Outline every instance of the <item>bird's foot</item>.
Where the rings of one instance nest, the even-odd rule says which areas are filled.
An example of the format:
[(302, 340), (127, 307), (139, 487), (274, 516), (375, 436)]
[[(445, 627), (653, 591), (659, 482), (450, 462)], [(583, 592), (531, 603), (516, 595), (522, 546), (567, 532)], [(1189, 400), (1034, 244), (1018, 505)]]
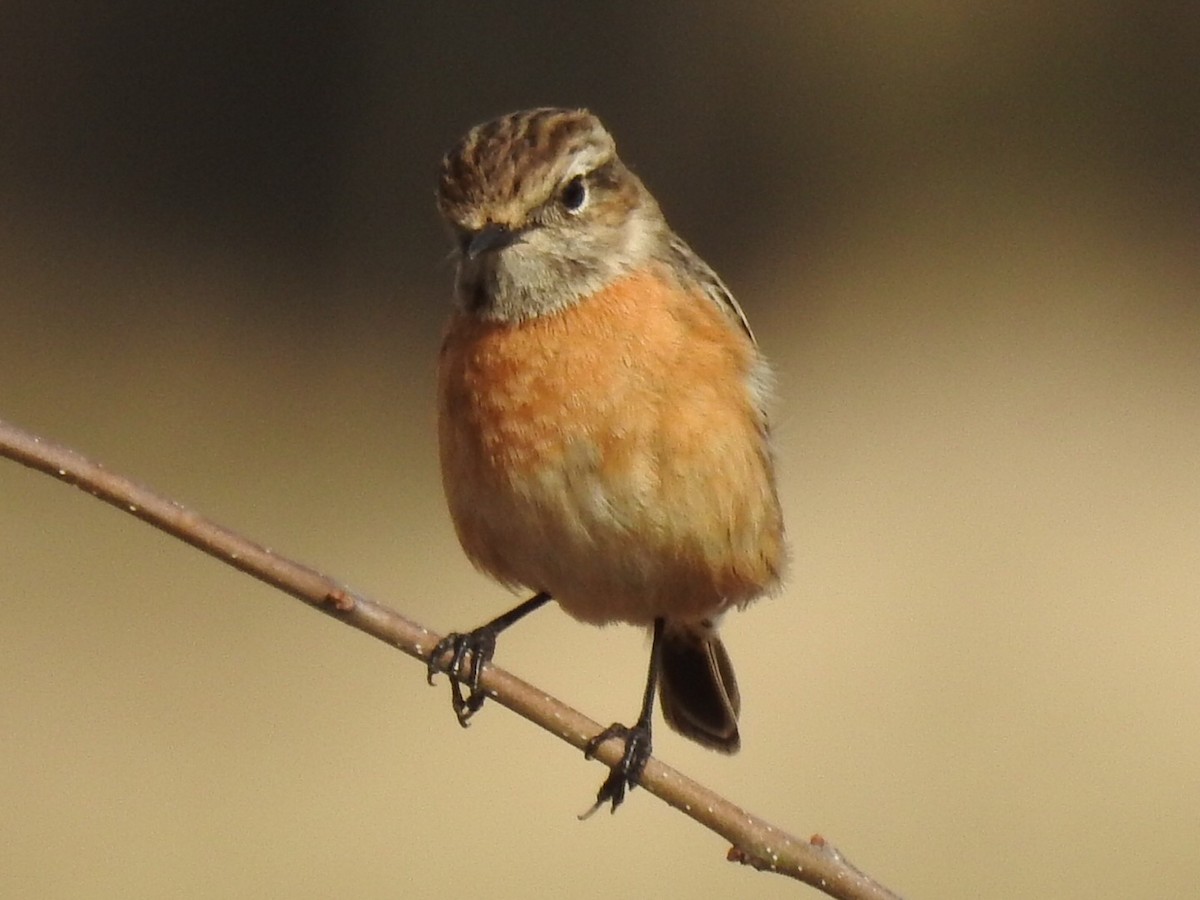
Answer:
[(639, 722), (631, 728), (618, 723), (612, 724), (589, 741), (585, 749), (585, 758), (592, 759), (601, 745), (611, 738), (621, 738), (624, 742), (622, 757), (612, 769), (598, 791), (596, 801), (580, 818), (587, 818), (606, 803), (611, 803), (611, 813), (623, 802), (627, 790), (636, 787), (652, 751), (650, 726), (648, 722)]
[[(438, 642), (427, 658), (427, 681), (432, 686), (434, 677), (440, 671), (444, 672), (450, 679), (452, 705), (460, 725), (467, 727), (470, 719), (483, 705), (487, 694), (480, 686), (480, 678), (483, 667), (490, 661), (495, 651), (497, 630), (489, 624), (467, 633), (451, 633)], [(448, 661), (442, 662), (446, 654), (450, 654)]]

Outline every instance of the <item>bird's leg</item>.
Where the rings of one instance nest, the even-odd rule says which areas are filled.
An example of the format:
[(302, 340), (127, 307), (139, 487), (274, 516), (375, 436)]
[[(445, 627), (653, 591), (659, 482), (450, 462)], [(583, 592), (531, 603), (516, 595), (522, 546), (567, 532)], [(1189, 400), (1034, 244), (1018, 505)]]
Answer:
[(585, 750), (585, 758), (592, 759), (600, 745), (611, 738), (621, 738), (625, 744), (621, 759), (612, 769), (598, 791), (596, 803), (579, 818), (586, 818), (606, 803), (611, 803), (611, 813), (623, 802), (627, 790), (635, 787), (651, 755), (651, 728), (654, 699), (658, 677), (664, 619), (655, 619), (650, 659), (641, 709), (635, 724), (630, 728), (616, 722), (588, 741)]
[[(469, 724), (469, 720), (483, 705), (486, 695), (479, 685), (482, 669), (491, 659), (495, 651), (496, 638), (503, 631), (552, 599), (550, 593), (540, 592), (514, 608), (479, 627), (466, 633), (452, 632), (439, 641), (427, 657), (427, 680), (432, 686), (434, 676), (439, 670), (449, 675), (452, 691), (452, 704), (459, 722), (464, 728)], [(447, 653), (451, 654), (447, 662), (442, 659)]]

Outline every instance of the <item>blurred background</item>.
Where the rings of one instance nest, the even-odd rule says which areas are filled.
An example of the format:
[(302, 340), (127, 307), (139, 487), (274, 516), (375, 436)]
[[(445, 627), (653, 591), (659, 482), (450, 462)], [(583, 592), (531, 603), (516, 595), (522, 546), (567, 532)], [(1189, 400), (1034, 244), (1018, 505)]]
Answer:
[[(776, 428), (793, 565), (786, 592), (726, 622), (745, 700), (742, 754), (722, 759), (660, 729), (659, 757), (798, 835), (820, 832), (876, 878), (914, 898), (1187, 896), (1200, 879), (1200, 256), (1200, 16), (1192, 3), (716, 3), (436, 4), (113, 0), (101, 5), (42, 0), (0, 4), (0, 416), (70, 445), (280, 551), (324, 570), (438, 630), (476, 625), (513, 602), (462, 558), (442, 503), (432, 426), (433, 367), (452, 274), (432, 199), (438, 157), (470, 124), (527, 105), (585, 105), (600, 113), (674, 225), (734, 288), (780, 376)], [(640, 792), (616, 815), (579, 823), (604, 770), (496, 707), (459, 729), (443, 682), (427, 688), (421, 666), (52, 479), (0, 462), (0, 896), (53, 898), (380, 898), (447, 892), (496, 896), (817, 896), (723, 861), (725, 845)], [(591, 629), (547, 610), (502, 641), (497, 661), (605, 723), (635, 714), (648, 644), (634, 628)]]

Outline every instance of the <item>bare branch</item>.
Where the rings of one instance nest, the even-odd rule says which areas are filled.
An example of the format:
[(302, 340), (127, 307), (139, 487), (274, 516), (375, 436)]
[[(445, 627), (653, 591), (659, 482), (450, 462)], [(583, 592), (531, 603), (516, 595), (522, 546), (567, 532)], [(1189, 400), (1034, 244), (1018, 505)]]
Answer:
[[(0, 420), (0, 455), (69, 483), (167, 533), (424, 662), (440, 636), (308, 567), (289, 560), (114, 472), (70, 449), (42, 439)], [(652, 758), (644, 770), (639, 786), (731, 842), (728, 858), (762, 870), (788, 875), (840, 900), (896, 900), (897, 896), (850, 864), (836, 849), (818, 836), (806, 841), (793, 837)], [(481, 684), (497, 702), (581, 750), (602, 727), (575, 710), (490, 663), (483, 672)], [(597, 758), (609, 767), (619, 761), (619, 742), (609, 742), (598, 748)]]

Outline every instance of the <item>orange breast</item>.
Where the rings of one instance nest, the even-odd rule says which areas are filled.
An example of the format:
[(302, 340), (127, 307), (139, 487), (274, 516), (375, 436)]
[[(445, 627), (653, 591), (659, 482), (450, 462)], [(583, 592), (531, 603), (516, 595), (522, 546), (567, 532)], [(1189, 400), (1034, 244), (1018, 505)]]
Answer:
[(757, 354), (749, 339), (707, 298), (685, 295), (668, 282), (645, 274), (624, 278), (605, 291), (558, 313), (519, 323), (488, 322), (460, 312), (452, 319), (443, 345), (439, 376), (439, 435), (446, 496), (464, 549), (478, 566), (504, 582), (552, 592), (564, 608), (583, 619), (648, 622), (658, 615), (701, 618), (730, 603), (743, 603), (774, 585), (783, 561), (782, 529), (764, 426), (747, 387)]

